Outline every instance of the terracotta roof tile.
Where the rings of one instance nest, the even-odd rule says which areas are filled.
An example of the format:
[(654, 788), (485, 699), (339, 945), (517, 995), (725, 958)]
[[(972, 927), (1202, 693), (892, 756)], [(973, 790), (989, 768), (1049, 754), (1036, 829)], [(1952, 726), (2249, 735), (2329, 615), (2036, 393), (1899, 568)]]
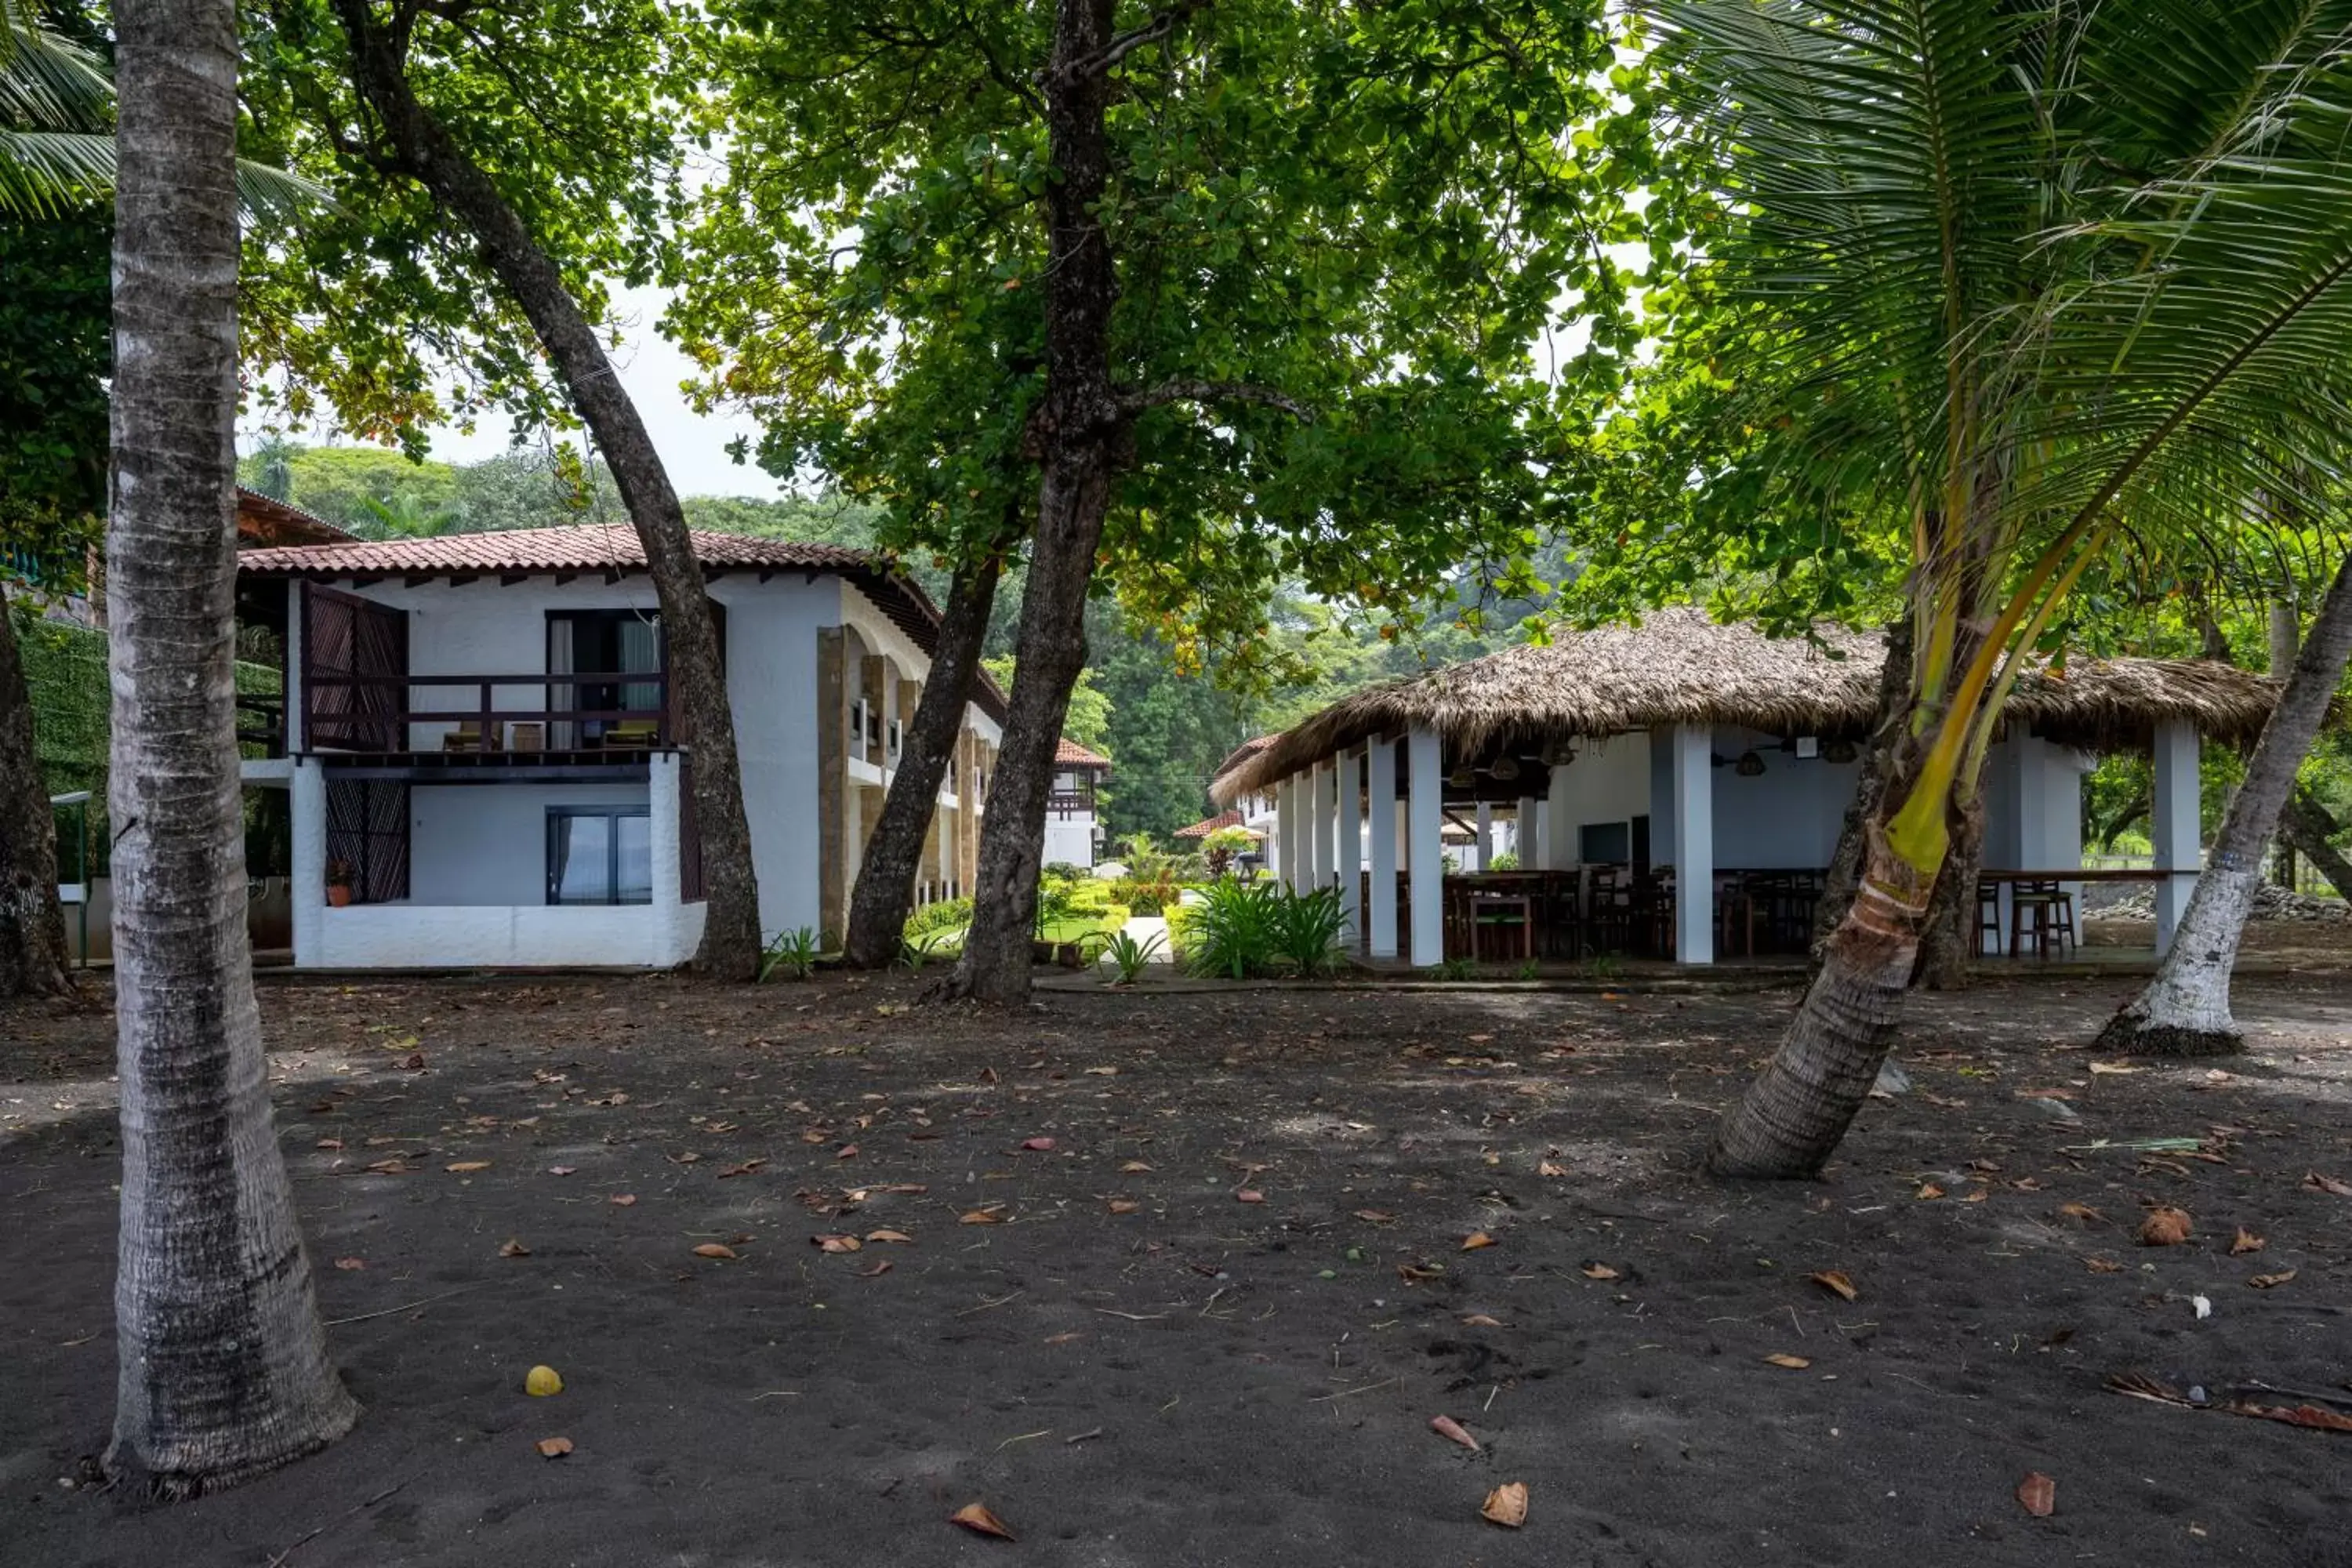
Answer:
[(1244, 826), (1242, 815), (1237, 809), (1229, 809), (1211, 817), (1176, 830), (1173, 837), (1187, 838), (1204, 838), (1212, 833), (1228, 827)]
[[(481, 572), (526, 573), (646, 567), (645, 552), (634, 529), (626, 525), (583, 524), (551, 528), (454, 533), (418, 538), (249, 550), (238, 558), (241, 574), (263, 576), (349, 575), (383, 573), (432, 574)], [(695, 552), (705, 566), (764, 567), (827, 570), (886, 570), (883, 562), (867, 552), (841, 546), (696, 531), (691, 536)]]
[(1109, 769), (1112, 765), (1109, 759), (1064, 736), (1059, 741), (1055, 761), (1056, 766), (1068, 767)]

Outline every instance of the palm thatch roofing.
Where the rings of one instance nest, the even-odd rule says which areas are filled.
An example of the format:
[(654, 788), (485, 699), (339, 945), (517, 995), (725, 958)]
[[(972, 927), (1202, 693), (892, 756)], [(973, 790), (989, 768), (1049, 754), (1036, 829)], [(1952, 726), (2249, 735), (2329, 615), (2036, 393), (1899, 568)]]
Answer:
[[(1885, 634), (1819, 628), (1813, 640), (1769, 637), (1748, 623), (1719, 624), (1687, 607), (1654, 611), (1643, 623), (1558, 633), (1549, 644), (1522, 646), (1356, 692), (1262, 745), (1213, 781), (1212, 797), (1224, 805), (1371, 738), (1422, 728), (1438, 732), (1452, 757), (1476, 755), (1499, 745), (1611, 735), (1677, 724), (1734, 724), (1780, 736), (1861, 739), (1873, 724), (1885, 647)], [(2219, 741), (2251, 746), (2275, 701), (2279, 683), (2216, 661), (2124, 658), (2039, 667), (2021, 676), (2002, 716), (2057, 742), (2097, 752), (2146, 748), (2159, 722), (2183, 720)]]

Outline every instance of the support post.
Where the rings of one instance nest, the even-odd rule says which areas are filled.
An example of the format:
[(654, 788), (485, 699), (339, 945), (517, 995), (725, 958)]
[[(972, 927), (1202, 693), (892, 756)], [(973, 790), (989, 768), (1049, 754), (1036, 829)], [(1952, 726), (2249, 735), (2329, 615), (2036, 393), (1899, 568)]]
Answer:
[(1675, 725), (1671, 737), (1674, 793), (1675, 871), (1675, 958), (1683, 964), (1713, 963), (1714, 913), (1712, 778), (1712, 731), (1710, 725)]
[(1278, 781), (1276, 786), (1276, 874), (1280, 886), (1294, 890), (1298, 887), (1303, 835), (1299, 819), (1299, 781), (1297, 775), (1288, 775)]
[(1439, 738), (1433, 731), (1415, 730), (1408, 736), (1408, 808), (1411, 960), (1416, 966), (1433, 967), (1444, 962), (1443, 899), (1443, 793), (1442, 750)]
[(1573, 785), (1570, 765), (1556, 762), (1551, 768), (1543, 811), (1544, 837), (1548, 869), (1565, 870), (1579, 864), (1579, 848), (1573, 841), (1574, 813), (1569, 801)]
[(312, 758), (296, 756), (292, 762), (289, 779), (290, 833), (290, 889), (295, 966), (320, 967), (330, 962), (325, 950), (327, 833), (326, 786), (323, 768)]
[(677, 752), (655, 752), (648, 758), (648, 799), (649, 856), (651, 881), (646, 963), (656, 969), (673, 967), (694, 956), (684, 941), (682, 910), (681, 769)]
[(1328, 763), (1318, 763), (1311, 767), (1307, 776), (1308, 789), (1307, 885), (1309, 890), (1318, 890), (1330, 885), (1332, 874), (1335, 802), (1332, 768)]
[(2157, 885), (2156, 896), (2156, 950), (2160, 956), (2168, 951), (2193, 889), (2200, 861), (2200, 739), (2193, 724), (2182, 721), (2159, 722), (2154, 737), (2152, 823), (2155, 868), (2171, 873)]
[(1347, 923), (1345, 944), (1351, 952), (1360, 944), (1362, 927), (1362, 832), (1363, 812), (1362, 787), (1363, 768), (1361, 755), (1353, 750), (1339, 754), (1335, 760), (1337, 801), (1336, 871), (1342, 912)]
[(1368, 952), (1373, 960), (1393, 960), (1399, 953), (1397, 895), (1397, 746), (1393, 741), (1376, 737), (1370, 742), (1368, 782), (1370, 871)]
[(1533, 795), (1523, 795), (1517, 800), (1513, 829), (1513, 852), (1517, 858), (1519, 870), (1542, 869), (1539, 838), (1538, 832), (1538, 802)]
[(1481, 801), (1476, 804), (1475, 813), (1475, 843), (1473, 853), (1473, 865), (1475, 871), (1484, 872), (1491, 868), (1494, 826), (1493, 809), (1490, 803)]

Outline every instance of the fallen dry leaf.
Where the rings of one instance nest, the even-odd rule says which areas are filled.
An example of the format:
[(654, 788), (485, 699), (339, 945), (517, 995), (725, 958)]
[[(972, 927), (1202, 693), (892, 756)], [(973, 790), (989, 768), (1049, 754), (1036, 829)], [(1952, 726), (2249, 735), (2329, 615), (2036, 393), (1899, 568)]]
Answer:
[(1141, 1205), (1137, 1200), (1119, 1198), (1112, 1198), (1108, 1203), (1108, 1212), (1115, 1215), (1124, 1215), (1138, 1211)]
[(1514, 1481), (1495, 1488), (1487, 1496), (1480, 1510), (1483, 1517), (1496, 1524), (1515, 1529), (1524, 1526), (1528, 1511), (1528, 1489), (1525, 1483)]
[(1016, 1538), (982, 1503), (972, 1502), (950, 1516), (950, 1521), (976, 1533), (1009, 1542)]
[(994, 1225), (1003, 1223), (999, 1215), (988, 1210), (973, 1210), (961, 1215), (958, 1223), (964, 1225)]
[(812, 1243), (826, 1253), (853, 1253), (861, 1249), (864, 1244), (857, 1236), (845, 1234), (822, 1234), (811, 1237)]
[(1439, 1278), (1444, 1273), (1441, 1266), (1407, 1263), (1398, 1266), (1397, 1272), (1400, 1278), (1409, 1283), (1418, 1283)]
[(1154, 1168), (1147, 1163), (1139, 1160), (1131, 1160), (1124, 1163), (1118, 1167), (1120, 1173), (1152, 1173)]
[(1858, 1290), (1848, 1275), (1839, 1270), (1825, 1270), (1808, 1275), (1809, 1280), (1821, 1286), (1850, 1302), (1858, 1300)]
[(2104, 1062), (2094, 1060), (2089, 1063), (2089, 1071), (2095, 1075), (2126, 1075), (2143, 1071), (2142, 1068), (2119, 1062)]
[(518, 1238), (509, 1238), (499, 1247), (499, 1256), (511, 1258), (528, 1257), (531, 1255), (530, 1249)]
[(1580, 1272), (1588, 1278), (1597, 1280), (1610, 1280), (1621, 1278), (1621, 1271), (1607, 1264), (1596, 1261), (1590, 1261), (1581, 1266)]
[(754, 1158), (729, 1167), (718, 1173), (718, 1179), (729, 1179), (756, 1173), (768, 1163), (764, 1158)]
[(725, 1260), (736, 1259), (739, 1256), (731, 1247), (718, 1243), (703, 1243), (691, 1248), (694, 1255), (705, 1258)]
[(551, 1459), (562, 1458), (574, 1452), (574, 1444), (567, 1436), (556, 1436), (539, 1440), (535, 1446), (541, 1455)]
[(1809, 1358), (1784, 1352), (1772, 1352), (1761, 1358), (1768, 1363), (1789, 1370), (1802, 1370), (1810, 1367), (1811, 1363)]
[(2352, 1197), (2352, 1184), (2316, 1172), (2306, 1174), (2303, 1184), (2336, 1195)]
[(2237, 1400), (2221, 1407), (2231, 1414), (2277, 1421), (2291, 1425), (2331, 1431), (2352, 1432), (2352, 1417), (2334, 1410), (2310, 1404), (2294, 1406), (2266, 1405), (2244, 1400)]
[(1570, 1173), (1566, 1167), (1549, 1160), (1538, 1163), (1538, 1174), (1543, 1177), (1564, 1177)]
[(358, 1257), (346, 1257), (333, 1259), (333, 1267), (339, 1270), (354, 1271), (364, 1269), (366, 1266), (365, 1260)]
[(2188, 1213), (2176, 1207), (2159, 1206), (2150, 1211), (2139, 1227), (2138, 1239), (2142, 1246), (2166, 1247), (2181, 1245), (2189, 1239), (2192, 1233), (2191, 1219)]
[(854, 1143), (843, 1145), (836, 1152), (835, 1158), (839, 1160), (845, 1160), (853, 1158), (859, 1152), (858, 1146)]
[(339, 1138), (323, 1138), (317, 1141), (313, 1147), (324, 1151), (341, 1151), (344, 1147), (344, 1142)]
[(638, 1201), (634, 1194), (614, 1194), (608, 1200), (609, 1204), (614, 1206), (631, 1207)]
[(575, 1173), (576, 1167), (559, 1165), (549, 1167), (549, 1173), (560, 1177), (568, 1176)]
[(2045, 1474), (2036, 1471), (2028, 1473), (2017, 1488), (2016, 1495), (2019, 1501), (2030, 1514), (2035, 1517), (2049, 1517), (2054, 1510), (2054, 1480)]
[(2248, 1281), (2250, 1287), (2259, 1289), (2268, 1289), (2286, 1283), (2295, 1279), (2297, 1270), (2287, 1269), (2280, 1272), (2260, 1274), (2251, 1277)]
[(2266, 1238), (2251, 1231), (2242, 1225), (2237, 1227), (2230, 1250), (2232, 1257), (2263, 1250), (2266, 1244)]
[(908, 1234), (898, 1230), (886, 1228), (868, 1232), (864, 1238), (867, 1243), (880, 1243), (911, 1245), (915, 1239)]
[(1925, 1183), (1917, 1189), (1916, 1197), (1923, 1200), (1941, 1199), (1945, 1194), (1944, 1189), (1933, 1183)]
[(1486, 1232), (1481, 1231), (1473, 1233), (1463, 1240), (1460, 1249), (1464, 1251), (1482, 1249), (1495, 1245), (1495, 1239)]
[(869, 1266), (856, 1271), (859, 1278), (877, 1278), (892, 1270), (893, 1265), (888, 1259), (877, 1259)]
[(1019, 1146), (1021, 1150), (1030, 1152), (1051, 1152), (1055, 1146), (1055, 1140), (1048, 1135), (1025, 1139)]
[(1263, 1193), (1253, 1189), (1243, 1189), (1236, 1192), (1234, 1195), (1237, 1201), (1245, 1204), (1261, 1204), (1265, 1201)]
[(1370, 1224), (1382, 1225), (1392, 1223), (1396, 1216), (1391, 1213), (1370, 1209), (1353, 1211), (1354, 1217)]
[(468, 1173), (478, 1172), (490, 1168), (491, 1161), (470, 1160), (452, 1163), (446, 1165), (445, 1170), (450, 1173)]
[(2099, 1273), (2116, 1273), (2122, 1272), (2125, 1266), (2117, 1260), (2096, 1256), (2086, 1258), (2086, 1267), (2089, 1271)]
[(1487, 1314), (1478, 1313), (1465, 1316), (1460, 1320), (1465, 1326), (1501, 1328), (1506, 1326), (1502, 1321)]
[(2089, 1205), (2077, 1202), (2068, 1202), (2061, 1205), (2058, 1212), (2063, 1216), (2085, 1226), (2105, 1223), (2105, 1217), (2102, 1212)]
[(1439, 1435), (1474, 1452), (1483, 1451), (1480, 1445), (1473, 1436), (1451, 1416), (1441, 1415), (1433, 1417), (1429, 1423), (1431, 1429)]

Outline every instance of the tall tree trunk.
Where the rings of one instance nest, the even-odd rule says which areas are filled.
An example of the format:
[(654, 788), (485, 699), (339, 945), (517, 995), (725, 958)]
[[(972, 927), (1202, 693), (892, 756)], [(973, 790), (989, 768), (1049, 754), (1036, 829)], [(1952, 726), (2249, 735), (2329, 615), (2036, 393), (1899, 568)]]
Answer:
[[(2279, 679), (2288, 679), (2297, 655), (2300, 634), (2300, 617), (2292, 596), (2273, 597), (2268, 606), (2267, 639), (2268, 648), (2268, 672)], [(2292, 891), (2296, 882), (2296, 850), (2292, 835), (2282, 833), (2275, 837), (2272, 847), (2273, 880)]]
[[(937, 648), (879, 819), (865, 849), (846, 922), (845, 959), (852, 967), (880, 968), (896, 961), (904, 946), (904, 931), (913, 896), (913, 886), (937, 797), (963, 722), (1003, 570), (1003, 558), (992, 548), (958, 565), (944, 606)], [(973, 802), (967, 780), (963, 799), (967, 814)]]
[(110, 777), (122, 1170), (117, 1288), (118, 1406), (109, 1464), (176, 1497), (237, 1482), (322, 1447), (348, 1430), (358, 1412), (330, 1363), (284, 1163), (274, 1133), (250, 964), (233, 686), (234, 425), (237, 405), (237, 218), (233, 176), (238, 39), (231, 0), (121, 0), (115, 9), (119, 102), (109, 595), (113, 712)]
[(693, 789), (709, 906), (697, 965), (721, 978), (749, 980), (757, 974), (762, 946), (757, 890), (732, 720), (714, 621), (680, 503), (638, 413), (558, 269), (516, 211), (414, 92), (404, 74), (411, 9), (400, 11), (388, 27), (380, 24), (371, 0), (333, 0), (351, 50), (354, 85), (376, 119), (394, 168), (418, 182), (447, 215), (471, 233), (486, 261), (529, 318), (614, 477), (645, 552), (657, 598), (670, 672), (690, 734)]
[(2352, 649), (2352, 555), (2347, 555), (2333, 581), (2233, 796), (2168, 953), (2147, 987), (2104, 1028), (2097, 1042), (2103, 1048), (2180, 1056), (2222, 1055), (2243, 1048), (2230, 1007), (2230, 979), (2261, 872), (2264, 847), (2294, 788), (2297, 771), (2325, 718)]
[(1888, 846), (1874, 820), (1865, 827), (1865, 870), (1853, 903), (1824, 947), (1822, 964), (1773, 1058), (1720, 1128), (1706, 1165), (1720, 1176), (1781, 1178), (1816, 1175), (1865, 1100), (1891, 1045), (1913, 974), (1930, 889)]
[(1916, 983), (1934, 990), (1965, 989), (1977, 947), (1977, 888), (1982, 868), (1985, 823), (1981, 795), (1973, 794), (1955, 810), (1948, 852), (1931, 894), (1923, 927)]
[(1109, 332), (1117, 286), (1113, 259), (1098, 213), (1108, 181), (1107, 47), (1112, 42), (1113, 0), (1056, 0), (1054, 53), (1045, 72), (1051, 171), (1046, 197), (1050, 260), (1046, 272), (1046, 383), (1029, 433), (1041, 461), (1038, 521), (1016, 648), (1016, 678), (981, 842), (974, 917), (949, 992), (998, 1004), (1025, 1001), (1031, 990), (1030, 942), (1053, 765), (1069, 697), (1086, 658), (1084, 619), (1087, 590), (1117, 473), (1128, 459), (1128, 427), (1110, 377)]
[(0, 594), (0, 996), (70, 994), (65, 921), (58, 900), (54, 817), (35, 744), (34, 718), (9, 605)]
[(2280, 831), (2330, 884), (2340, 897), (2352, 900), (2352, 863), (2331, 843), (2335, 834), (2340, 830), (2334, 819), (2307, 789), (2298, 787), (2283, 810)]
[(1912, 637), (1910, 617), (1899, 616), (1886, 629), (1887, 650), (1880, 675), (1876, 720), (1864, 747), (1854, 795), (1845, 813), (1840, 837), (1824, 878), (1824, 891), (1817, 906), (1811, 945), (1816, 963), (1822, 958), (1828, 939), (1843, 921), (1853, 901), (1860, 879), (1866, 826), (1877, 814), (1907, 714), (1906, 700), (1911, 671)]

